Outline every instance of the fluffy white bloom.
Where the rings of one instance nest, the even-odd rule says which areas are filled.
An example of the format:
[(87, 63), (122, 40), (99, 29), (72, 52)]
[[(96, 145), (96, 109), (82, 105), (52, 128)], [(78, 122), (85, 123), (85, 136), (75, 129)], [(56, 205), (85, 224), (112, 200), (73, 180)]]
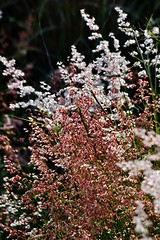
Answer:
[(74, 66), (77, 67), (77, 68), (82, 70), (85, 69), (86, 65), (85, 60), (84, 62), (85, 56), (78, 52), (76, 48), (76, 46), (72, 45), (71, 48), (71, 55), (72, 55), (71, 59), (70, 59)]
[(116, 50), (117, 51), (118, 51), (120, 47), (119, 40), (115, 38), (115, 37), (113, 33), (110, 33), (109, 36), (113, 39), (114, 43), (114, 47)]
[(131, 40), (127, 40), (124, 45), (124, 47), (127, 47), (136, 43), (137, 42), (133, 39), (129, 39)]
[(5, 76), (11, 76), (13, 79), (22, 78), (24, 77), (24, 73), (21, 70), (17, 69), (14, 67), (16, 62), (14, 59), (10, 60), (7, 60), (4, 56), (3, 58), (0, 54), (0, 61), (6, 68), (7, 69), (3, 70), (2, 74)]
[(159, 67), (158, 69), (157, 66), (158, 65), (160, 64), (160, 55), (159, 54), (155, 54), (157, 55), (152, 59), (151, 60), (151, 65), (155, 66), (154, 65), (156, 66), (156, 71), (158, 72)]
[(137, 136), (141, 137), (145, 145), (145, 146), (150, 147), (154, 145), (159, 146), (160, 148), (160, 135), (157, 134), (153, 131), (148, 131), (148, 132), (144, 129), (139, 129), (135, 128), (134, 131)]
[(142, 191), (148, 194), (149, 194), (154, 197), (154, 212), (158, 214), (160, 214), (160, 171), (158, 170), (151, 170), (149, 171), (145, 171), (144, 176), (145, 174), (144, 179), (141, 185), (141, 187)]
[(133, 29), (130, 25), (130, 23), (126, 21), (127, 15), (127, 14), (122, 11), (123, 10), (118, 7), (115, 7), (116, 12), (117, 11), (119, 15), (117, 20), (118, 26), (118, 28), (128, 36), (133, 37), (137, 37), (139, 36), (139, 32), (138, 31)]
[(142, 65), (140, 61), (136, 61), (133, 65), (135, 67), (140, 67), (138, 68), (143, 69)]
[(155, 26), (152, 28), (152, 30), (153, 34), (158, 35), (159, 35), (160, 31), (159, 32), (159, 27)]
[(141, 70), (143, 71), (139, 71), (138, 74), (139, 77), (144, 76), (148, 75), (147, 74), (145, 70)]
[[(154, 170), (151, 161), (155, 161), (160, 159), (160, 135), (157, 135), (154, 131), (150, 131), (148, 132), (144, 129), (136, 129), (134, 130), (136, 135), (142, 138), (144, 145), (148, 147), (157, 146), (157, 154), (150, 155), (146, 156), (143, 160), (139, 160), (126, 162), (118, 163), (117, 165), (123, 169), (125, 171), (129, 171), (129, 175), (131, 176), (138, 175), (139, 172), (143, 172), (144, 178), (141, 184), (141, 187), (142, 191), (146, 193), (151, 195), (154, 199), (153, 204), (154, 202), (154, 211), (156, 214), (160, 214), (160, 170)], [(148, 222), (147, 220), (146, 222), (146, 214), (143, 212), (141, 203), (138, 203), (138, 208), (137, 213), (140, 214), (140, 217), (136, 217), (135, 216), (134, 221), (136, 224), (136, 231), (145, 235), (148, 232), (146, 228), (143, 228), (145, 222), (145, 226), (147, 226)], [(142, 223), (143, 220), (143, 225)]]
[(144, 237), (141, 239), (147, 238), (148, 232), (149, 234), (148, 227), (152, 225), (152, 222), (148, 220), (148, 216), (144, 210), (143, 209), (143, 203), (142, 205), (141, 201), (136, 201), (137, 207), (135, 213), (138, 215), (133, 218), (133, 221), (136, 225), (135, 229), (137, 233), (141, 234)]
[(94, 18), (90, 18), (90, 15), (85, 13), (85, 10), (84, 9), (80, 9), (82, 10), (80, 11), (83, 18), (86, 22), (86, 24), (90, 29), (92, 31), (98, 31), (99, 29), (98, 25), (95, 24), (95, 18), (93, 17)]
[(154, 43), (152, 37), (150, 33), (146, 28), (144, 31), (144, 35), (145, 39), (144, 42), (145, 48), (145, 52), (143, 53), (147, 54), (151, 53), (153, 51), (154, 47)]
[(89, 40), (93, 40), (102, 38), (102, 35), (101, 34), (96, 32), (92, 32), (91, 34), (92, 35), (88, 37)]
[(134, 57), (138, 55), (139, 54), (135, 51), (133, 51), (129, 54), (133, 57)]
[(134, 160), (136, 161), (131, 161), (125, 162), (125, 161), (121, 163), (117, 163), (117, 165), (123, 169), (125, 171), (129, 171), (129, 175), (133, 177), (133, 176), (137, 176), (141, 171), (147, 171), (151, 170), (152, 164), (151, 165), (150, 161), (144, 160)]

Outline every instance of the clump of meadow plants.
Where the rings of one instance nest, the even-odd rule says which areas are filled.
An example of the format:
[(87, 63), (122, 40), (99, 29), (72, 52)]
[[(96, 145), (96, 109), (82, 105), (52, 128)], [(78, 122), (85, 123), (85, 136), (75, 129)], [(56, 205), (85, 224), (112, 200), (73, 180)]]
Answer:
[[(151, 192), (149, 188), (141, 188), (139, 184), (143, 173), (133, 178), (118, 167), (128, 170), (136, 171), (136, 167), (140, 170), (151, 169), (151, 163), (140, 159), (151, 152), (135, 134), (134, 129), (145, 127), (149, 130), (154, 129), (158, 132), (159, 128), (158, 122), (159, 102), (157, 91), (157, 83), (159, 76), (155, 76), (155, 84), (152, 83), (151, 72), (149, 66), (153, 66), (157, 75), (159, 65), (158, 54), (155, 49), (152, 40), (156, 37), (147, 30), (140, 32), (133, 29), (126, 20), (127, 15), (123, 13), (121, 9), (115, 8), (119, 15), (118, 20), (119, 29), (131, 38), (124, 43), (125, 48), (138, 43), (138, 52), (131, 50), (131, 55), (137, 59), (133, 64), (122, 55), (120, 43), (112, 32), (109, 36), (114, 46), (114, 51), (110, 51), (110, 41), (104, 40), (94, 19), (81, 10), (82, 16), (91, 31), (90, 40), (96, 40), (97, 45), (93, 52), (95, 56), (92, 62), (87, 64), (84, 56), (77, 51), (76, 46), (71, 47), (70, 65), (66, 67), (61, 63), (57, 63), (66, 87), (57, 93), (52, 94), (49, 86), (41, 81), (41, 92), (26, 84), (23, 73), (15, 68), (15, 62), (1, 56), (0, 60), (6, 68), (2, 75), (10, 75), (12, 78), (9, 84), (9, 89), (15, 89), (24, 100), (15, 104), (11, 104), (10, 108), (26, 108), (33, 107), (38, 113), (29, 117), (31, 129), (30, 136), (30, 146), (31, 158), (28, 165), (29, 171), (24, 171), (20, 164), (11, 161), (6, 163), (6, 168), (10, 175), (3, 179), (5, 192), (1, 197), (2, 220), (1, 227), (1, 232), (10, 239), (110, 239), (136, 239), (133, 222), (136, 223), (136, 231), (141, 234), (144, 240), (148, 233), (147, 227), (152, 227), (143, 209), (143, 203), (148, 207), (148, 215), (152, 213), (151, 199), (144, 194)], [(158, 191), (152, 195), (155, 199), (156, 209), (158, 209)], [(134, 74), (136, 65), (138, 73), (134, 81)], [(135, 210), (142, 217), (135, 217)], [(139, 46), (142, 37), (142, 33), (144, 44)], [(136, 210), (135, 199), (138, 206)], [(143, 165), (138, 165), (139, 161)]]
[[(134, 202), (134, 196), (136, 192), (131, 184), (138, 185), (138, 180), (134, 179), (131, 183), (126, 186), (126, 180), (116, 164), (118, 158), (123, 160), (123, 154), (128, 147), (127, 144), (132, 144), (133, 134), (129, 135), (124, 147), (119, 144), (121, 137), (111, 121), (101, 108), (96, 107), (93, 113), (90, 109), (94, 102), (87, 96), (77, 99), (73, 110), (62, 109), (54, 120), (50, 120), (47, 125), (43, 125), (43, 119), (41, 119), (41, 125), (32, 122), (32, 131), (30, 137), (31, 160), (29, 164), (32, 172), (28, 174), (17, 168), (17, 172), (13, 171), (10, 178), (4, 178), (4, 184), (7, 201), (2, 198), (3, 203), (1, 206), (6, 213), (8, 208), (7, 203), (11, 197), (12, 192), (13, 198), (11, 203), (15, 212), (9, 216), (9, 220), (3, 225), (3, 229), (9, 232), (10, 238), (15, 239), (23, 235), (24, 239), (28, 237), (44, 239), (76, 239), (96, 239), (100, 233), (104, 231), (111, 236), (122, 237), (127, 237), (133, 234), (133, 227), (130, 218), (133, 214)], [(14, 164), (10, 163), (10, 167), (15, 169)], [(132, 154), (132, 148), (130, 148), (130, 154)]]

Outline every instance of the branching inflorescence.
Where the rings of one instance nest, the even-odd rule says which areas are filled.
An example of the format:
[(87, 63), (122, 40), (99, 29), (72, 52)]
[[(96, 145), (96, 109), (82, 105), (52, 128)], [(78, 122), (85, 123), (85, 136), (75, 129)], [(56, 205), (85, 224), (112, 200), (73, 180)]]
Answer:
[[(135, 231), (144, 239), (150, 239), (156, 237), (156, 226), (159, 222), (160, 201), (159, 188), (159, 170), (151, 163), (159, 159), (159, 98), (158, 93), (160, 60), (156, 43), (158, 28), (150, 29), (149, 27), (143, 31), (134, 30), (126, 20), (127, 15), (117, 6), (115, 9), (118, 14), (118, 28), (130, 38), (120, 47), (120, 43), (112, 32), (109, 36), (109, 41), (104, 40), (94, 19), (81, 10), (81, 14), (91, 32), (90, 40), (97, 40), (97, 45), (93, 52), (95, 56), (94, 60), (87, 64), (83, 55), (77, 51), (76, 45), (71, 47), (70, 67), (65, 67), (62, 62), (57, 64), (66, 86), (57, 93), (52, 94), (49, 87), (46, 83), (40, 82), (42, 91), (38, 91), (31, 86), (27, 86), (23, 72), (15, 68), (15, 61), (0, 57), (0, 61), (6, 68), (2, 74), (11, 77), (8, 87), (17, 91), (23, 100), (10, 105), (11, 108), (25, 108), (34, 107), (38, 112), (39, 116), (30, 116), (30, 147), (31, 157), (27, 171), (5, 151), (4, 163), (9, 176), (4, 177), (4, 192), (0, 198), (1, 218), (1, 234), (10, 239), (98, 239), (106, 237), (106, 239), (138, 239), (134, 230), (134, 222), (136, 226)], [(123, 46), (126, 49), (131, 46), (130, 57), (133, 57), (133, 62), (127, 60), (120, 50)], [(157, 219), (153, 224), (148, 220), (150, 216)], [(104, 90), (104, 83), (107, 83), (107, 94)], [(114, 51), (109, 50), (113, 41)], [(154, 81), (151, 75), (154, 69)], [(153, 205), (149, 195), (153, 197)], [(25, 102), (27, 96), (31, 98)], [(138, 208), (134, 204), (136, 199)], [(143, 209), (145, 205), (147, 214)], [(134, 217), (135, 211), (138, 216)], [(149, 233), (148, 227), (152, 229)]]

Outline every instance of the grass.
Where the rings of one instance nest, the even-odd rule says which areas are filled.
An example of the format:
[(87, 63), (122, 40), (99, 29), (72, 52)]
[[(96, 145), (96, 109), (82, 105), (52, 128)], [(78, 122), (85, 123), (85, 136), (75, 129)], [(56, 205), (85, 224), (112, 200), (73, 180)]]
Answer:
[[(25, 95), (24, 101), (18, 96), (18, 92), (13, 83), (18, 83), (24, 78), (12, 75), (8, 78), (2, 74), (3, 83), (1, 96), (3, 108), (1, 112), (2, 117), (10, 111), (6, 104), (6, 94), (12, 94), (8, 102), (23, 104), (32, 99), (27, 112), (21, 109), (13, 113), (10, 124), (8, 129), (3, 118), (2, 123), (0, 144), (1, 158), (1, 181), (3, 185), (3, 191), (1, 191), (1, 238), (20, 239), (125, 239), (151, 236), (155, 240), (158, 236), (159, 214), (155, 213), (154, 200), (158, 199), (156, 192), (147, 190), (142, 191), (141, 186), (147, 178), (147, 174), (145, 160), (149, 160), (151, 179), (159, 172), (159, 161), (154, 164), (148, 158), (155, 154), (158, 161), (159, 141), (159, 114), (158, 69), (159, 61), (154, 65), (150, 60), (155, 59), (154, 46), (158, 49), (159, 37), (152, 34), (153, 21), (147, 25), (146, 32), (141, 29), (141, 33), (136, 39), (138, 45), (132, 45), (122, 51), (116, 51), (111, 44), (111, 51), (104, 39), (110, 29), (106, 26), (112, 26), (114, 31), (115, 21), (112, 9), (117, 2), (103, 0), (101, 5), (98, 1), (83, 1), (77, 3), (67, 0), (54, 2), (42, 1), (38, 6), (33, 2), (29, 5), (30, 1), (14, 2), (8, 1), (8, 5), (2, 4), (4, 15), (1, 24), (7, 23), (4, 35), (7, 34), (7, 41), (12, 43), (7, 49), (2, 38), (3, 51), (7, 50), (6, 56), (15, 57), (17, 62), (26, 74), (26, 83), (17, 88)], [(97, 21), (102, 26), (99, 33), (105, 33), (103, 38), (95, 37), (95, 43), (91, 43), (85, 38), (88, 31), (80, 17), (79, 8), (84, 8), (95, 16)], [(65, 82), (65, 86), (56, 96), (52, 95), (40, 81), (48, 82), (51, 72), (55, 70), (57, 61), (63, 60), (64, 64), (59, 64), (61, 79)], [(131, 12), (136, 6), (137, 1), (133, 1), (129, 8), (128, 1), (119, 1), (119, 3)], [(147, 1), (138, 7), (136, 20), (150, 3)], [(137, 55), (133, 58), (128, 68), (126, 59), (133, 50), (137, 51)], [(10, 74), (13, 69), (1, 58), (2, 68), (6, 67), (6, 72)], [(120, 27), (122, 31), (134, 33), (131, 39), (136, 35), (133, 29), (123, 29), (124, 23)], [(142, 201), (144, 208), (140, 209), (134, 204), (135, 200)], [(147, 217), (151, 220), (153, 224), (147, 233)], [(145, 43), (146, 50), (149, 45), (149, 51), (146, 55), (140, 43)], [(103, 50), (91, 53), (91, 49), (97, 46)], [(102, 86), (107, 79), (108, 83), (107, 94)], [(6, 80), (9, 81), (11, 76), (12, 82), (8, 91)], [(158, 189), (156, 180), (150, 186), (154, 189)], [(25, 121), (27, 130), (19, 131)], [(85, 62), (77, 49), (86, 56)], [(132, 94), (130, 99), (127, 91), (129, 87)], [(139, 219), (137, 225), (133, 223), (132, 219)], [(69, 66), (67, 60), (67, 55), (71, 55)], [(10, 26), (17, 30), (13, 35)], [(141, 68), (136, 68), (134, 64), (141, 64)], [(33, 85), (33, 91), (25, 85)], [(13, 114), (20, 122), (14, 122)], [(134, 132), (134, 128), (138, 128), (137, 137)], [(25, 15), (20, 11), (24, 5)], [(16, 10), (11, 16), (11, 7)], [(21, 149), (18, 149), (19, 143), (23, 143)], [(27, 156), (23, 156), (21, 150), (27, 153)], [(135, 171), (135, 178), (129, 175)], [(146, 72), (140, 75), (142, 68)], [(122, 43), (127, 38), (123, 36)], [(140, 227), (135, 231), (135, 225)], [(15, 66), (13, 72), (17, 74)], [(147, 131), (143, 133), (144, 126)], [(128, 52), (124, 57), (123, 52)], [(149, 43), (144, 41), (150, 39)], [(156, 133), (150, 131), (154, 129)]]

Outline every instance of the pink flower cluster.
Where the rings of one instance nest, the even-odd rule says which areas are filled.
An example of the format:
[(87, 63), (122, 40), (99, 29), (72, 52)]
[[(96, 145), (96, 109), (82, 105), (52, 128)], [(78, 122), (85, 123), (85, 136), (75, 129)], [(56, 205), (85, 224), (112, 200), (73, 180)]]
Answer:
[[(4, 166), (7, 173), (3, 180), (4, 191), (0, 197), (1, 220), (0, 229), (2, 235), (9, 239), (92, 239), (100, 239), (109, 236), (119, 239), (137, 239), (133, 222), (136, 224), (136, 230), (144, 239), (148, 239), (148, 227), (152, 228), (151, 238), (153, 237), (160, 220), (157, 216), (159, 212), (159, 170), (152, 170), (152, 161), (159, 157), (155, 151), (155, 145), (159, 146), (159, 137), (153, 132), (147, 133), (141, 129), (145, 127), (149, 132), (154, 128), (158, 134), (159, 128), (158, 120), (159, 108), (159, 97), (156, 91), (156, 86), (151, 85), (151, 77), (148, 70), (148, 63), (143, 47), (147, 47), (148, 54), (152, 53), (155, 61), (156, 57), (149, 30), (144, 32), (144, 46), (138, 46), (137, 54), (141, 55), (143, 61), (137, 61), (134, 65), (139, 66), (139, 74), (128, 68), (129, 62), (122, 54), (120, 50), (120, 44), (112, 32), (110, 36), (114, 43), (115, 51), (111, 52), (109, 41), (103, 40), (94, 18), (90, 19), (88, 14), (81, 10), (82, 15), (91, 31), (90, 41), (96, 39), (98, 43), (93, 52), (97, 56), (91, 63), (87, 64), (83, 55), (78, 52), (74, 45), (71, 49), (70, 67), (66, 67), (62, 63), (58, 64), (62, 79), (66, 82), (66, 87), (57, 93), (51, 94), (50, 89), (45, 83), (41, 83), (41, 91), (36, 91), (33, 87), (27, 86), (21, 71), (15, 69), (13, 61), (8, 61), (0, 56), (0, 61), (6, 66), (5, 75), (11, 75), (12, 79), (9, 85), (9, 89), (16, 89), (22, 98), (27, 94), (34, 94), (34, 98), (26, 102), (19, 102), (10, 106), (13, 108), (20, 107), (24, 108), (32, 106), (38, 109), (38, 114), (29, 118), (31, 131), (29, 140), (30, 160), (26, 169), (21, 166), (16, 156), (16, 152), (7, 144), (4, 136), (1, 137), (2, 144), (0, 150), (4, 147)], [(119, 29), (132, 39), (124, 44), (125, 48), (136, 43), (140, 33), (133, 29), (126, 20), (127, 15), (120, 9), (115, 8), (119, 15), (118, 19)], [(156, 224), (152, 225), (147, 216), (156, 217)], [(152, 61), (152, 67), (156, 66), (156, 72), (158, 73), (159, 62)], [(104, 90), (104, 83), (108, 83), (107, 95)], [(154, 207), (148, 193), (154, 198)], [(144, 211), (144, 205), (147, 211), (148, 215)], [(134, 206), (137, 199), (137, 207)], [(135, 211), (138, 216), (134, 217)], [(141, 185), (140, 180), (144, 178)], [(131, 56), (135, 55), (132, 51)]]

